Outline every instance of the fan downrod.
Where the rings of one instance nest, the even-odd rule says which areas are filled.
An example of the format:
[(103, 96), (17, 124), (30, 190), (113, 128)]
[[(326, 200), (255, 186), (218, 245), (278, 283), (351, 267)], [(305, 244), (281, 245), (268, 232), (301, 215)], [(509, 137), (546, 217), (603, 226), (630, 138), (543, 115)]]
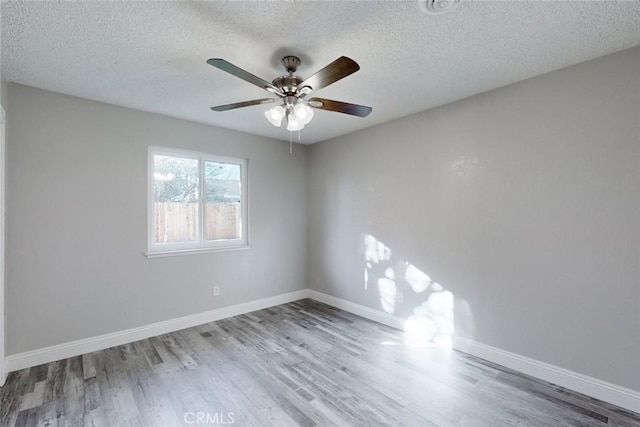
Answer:
[(282, 58), (282, 63), (286, 69), (288, 75), (285, 75), (275, 78), (272, 83), (275, 87), (279, 88), (284, 96), (298, 96), (297, 91), (298, 86), (302, 83), (302, 79), (294, 74), (301, 62), (299, 58), (295, 56), (286, 56)]
[(295, 73), (297, 69), (301, 62), (299, 58), (295, 56), (286, 56), (282, 58), (282, 63), (288, 73)]

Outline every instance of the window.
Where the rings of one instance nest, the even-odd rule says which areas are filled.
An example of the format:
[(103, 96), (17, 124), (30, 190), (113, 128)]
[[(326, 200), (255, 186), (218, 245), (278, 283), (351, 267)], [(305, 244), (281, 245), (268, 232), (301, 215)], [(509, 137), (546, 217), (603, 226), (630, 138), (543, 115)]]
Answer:
[(167, 254), (177, 254), (210, 250), (248, 247), (247, 222), (247, 161), (243, 159), (227, 158), (198, 153), (158, 148), (151, 148), (149, 154), (149, 239), (148, 256)]

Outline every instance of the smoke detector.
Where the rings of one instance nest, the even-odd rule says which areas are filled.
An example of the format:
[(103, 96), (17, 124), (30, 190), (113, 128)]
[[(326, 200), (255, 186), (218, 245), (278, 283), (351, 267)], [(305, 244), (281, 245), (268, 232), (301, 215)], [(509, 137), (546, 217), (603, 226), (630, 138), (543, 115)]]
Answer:
[(422, 12), (433, 15), (442, 14), (450, 12), (456, 9), (458, 5), (460, 0), (418, 0), (418, 4)]

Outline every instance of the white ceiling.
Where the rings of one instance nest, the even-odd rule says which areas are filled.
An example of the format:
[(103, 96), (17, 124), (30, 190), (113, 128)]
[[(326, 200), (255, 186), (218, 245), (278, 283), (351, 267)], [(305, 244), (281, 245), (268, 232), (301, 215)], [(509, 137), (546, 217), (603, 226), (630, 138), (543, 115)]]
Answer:
[(362, 70), (313, 95), (374, 107), (371, 115), (364, 118), (317, 110), (313, 121), (301, 132), (302, 143), (314, 143), (446, 103), (613, 52), (640, 45), (640, 1), (462, 1), (454, 12), (435, 16), (424, 13), (415, 0), (401, 1), (320, 1), (96, 2), (51, 2), (29, 1), (2, 2), (2, 73), (5, 80), (72, 95), (285, 140), (290, 137), (285, 129), (272, 127), (262, 115), (267, 106), (255, 106), (227, 112), (212, 112), (210, 106), (266, 97), (270, 94), (205, 63), (208, 58), (221, 57), (269, 81), (284, 73), (279, 59), (286, 54), (297, 54), (303, 61), (297, 72), (304, 79), (343, 54), (358, 62)]

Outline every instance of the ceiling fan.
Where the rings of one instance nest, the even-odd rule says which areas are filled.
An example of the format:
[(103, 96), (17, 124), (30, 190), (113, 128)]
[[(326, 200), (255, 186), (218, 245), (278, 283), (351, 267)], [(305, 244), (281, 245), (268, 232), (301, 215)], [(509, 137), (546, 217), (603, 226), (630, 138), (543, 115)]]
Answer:
[(278, 99), (264, 98), (211, 107), (212, 110), (218, 112), (279, 101), (278, 105), (266, 111), (265, 115), (269, 122), (279, 128), (286, 117), (287, 131), (300, 131), (314, 116), (313, 108), (347, 114), (360, 117), (365, 117), (373, 111), (371, 107), (315, 97), (308, 100), (304, 99), (312, 92), (317, 91), (359, 70), (359, 65), (350, 58), (343, 56), (334, 61), (308, 78), (304, 80), (298, 76), (294, 75), (301, 61), (297, 56), (286, 56), (281, 60), (288, 74), (276, 78), (270, 83), (220, 58), (208, 59), (207, 63), (263, 89), (278, 97)]

